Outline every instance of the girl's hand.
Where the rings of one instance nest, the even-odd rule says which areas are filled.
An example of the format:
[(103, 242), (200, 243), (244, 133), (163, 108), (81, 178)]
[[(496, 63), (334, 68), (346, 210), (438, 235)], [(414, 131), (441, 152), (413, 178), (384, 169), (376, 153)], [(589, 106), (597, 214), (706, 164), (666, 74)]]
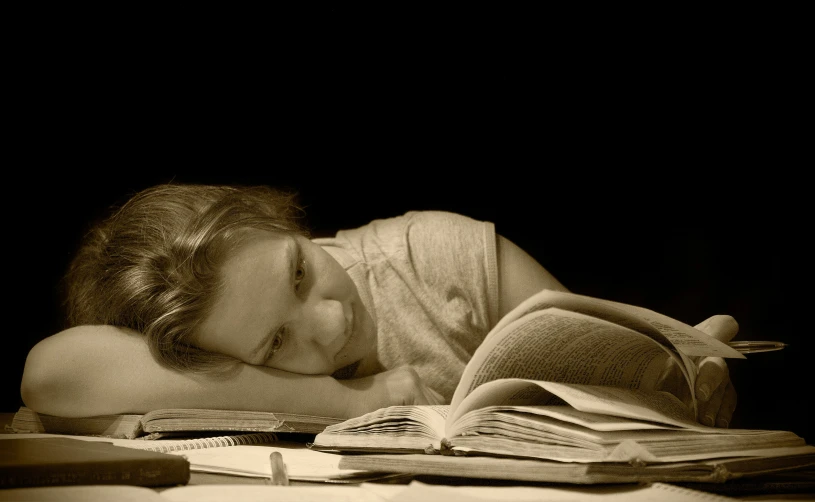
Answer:
[[(698, 364), (699, 370), (696, 381), (696, 393), (698, 401), (698, 421), (705, 425), (725, 428), (729, 426), (737, 401), (736, 391), (730, 379), (727, 365), (723, 358), (715, 357), (704, 357), (699, 359)], [(739, 326), (733, 317), (726, 315), (718, 315), (710, 317), (695, 327), (723, 342), (729, 342), (738, 332)]]
[[(698, 406), (697, 421), (705, 425), (725, 428), (729, 426), (737, 401), (736, 391), (730, 380), (728, 366), (722, 357), (700, 357), (694, 359), (698, 367), (695, 392)], [(671, 359), (656, 388), (671, 393), (691, 407), (691, 399), (683, 376), (676, 363)], [(738, 333), (738, 325), (734, 318), (728, 315), (715, 315), (694, 327), (724, 342), (731, 340)]]
[(338, 381), (352, 391), (348, 401), (348, 417), (355, 417), (384, 407), (396, 405), (430, 405), (447, 404), (444, 398), (437, 392), (424, 384), (414, 368), (408, 366), (404, 366), (365, 377)]

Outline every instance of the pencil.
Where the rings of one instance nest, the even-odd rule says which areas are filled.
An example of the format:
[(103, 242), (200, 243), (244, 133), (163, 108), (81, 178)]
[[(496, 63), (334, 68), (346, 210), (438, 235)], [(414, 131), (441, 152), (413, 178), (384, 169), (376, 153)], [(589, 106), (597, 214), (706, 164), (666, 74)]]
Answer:
[(270, 479), (272, 485), (283, 486), (289, 486), (289, 481), (286, 466), (280, 453), (275, 451), (270, 454), (271, 475)]
[(733, 342), (729, 342), (728, 345), (740, 352), (744, 354), (765, 352), (781, 350), (789, 345), (785, 343), (776, 341), (737, 341)]

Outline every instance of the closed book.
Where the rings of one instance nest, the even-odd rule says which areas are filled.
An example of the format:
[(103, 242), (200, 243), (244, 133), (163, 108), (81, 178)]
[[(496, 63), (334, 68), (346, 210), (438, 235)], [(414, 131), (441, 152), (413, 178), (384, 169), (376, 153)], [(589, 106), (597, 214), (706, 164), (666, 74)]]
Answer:
[(125, 438), (130, 439), (146, 437), (152, 439), (193, 433), (212, 432), (259, 432), (315, 434), (324, 430), (327, 425), (342, 422), (340, 418), (294, 414), (279, 412), (266, 412), (243, 410), (199, 409), (157, 409), (144, 414), (127, 414), (84, 417), (61, 417), (36, 412), (22, 405), (14, 415), (11, 428), (16, 433), (42, 433), (80, 435), (95, 435), (113, 438)]
[(146, 450), (121, 447), (103, 441), (86, 441), (68, 438), (27, 438), (0, 440), (0, 489), (26, 487), (66, 485), (98, 485), (109, 484), (151, 486), (168, 486), (188, 483), (190, 476), (190, 466), (188, 461), (180, 456)]

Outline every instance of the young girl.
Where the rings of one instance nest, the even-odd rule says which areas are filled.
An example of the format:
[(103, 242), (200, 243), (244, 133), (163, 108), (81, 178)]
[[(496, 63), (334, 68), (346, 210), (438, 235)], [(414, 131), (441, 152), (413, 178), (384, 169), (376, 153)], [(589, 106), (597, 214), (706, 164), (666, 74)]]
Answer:
[[(281, 411), (346, 418), (394, 404), (436, 404), (449, 402), (466, 363), (494, 324), (523, 300), (541, 289), (567, 289), (524, 251), (495, 232), (493, 224), (446, 212), (418, 211), (338, 232), (334, 238), (310, 239), (298, 220), (301, 215), (291, 195), (271, 188), (167, 184), (141, 191), (87, 234), (66, 275), (69, 328), (36, 344), (27, 357), (21, 389), (25, 405), (39, 412), (63, 416), (144, 413), (153, 409), (177, 407)], [(701, 359), (697, 388), (700, 399), (699, 420), (709, 425), (728, 426), (736, 403), (725, 363), (718, 358)], [(736, 334), (737, 325), (730, 316), (714, 316), (698, 327), (725, 341)]]

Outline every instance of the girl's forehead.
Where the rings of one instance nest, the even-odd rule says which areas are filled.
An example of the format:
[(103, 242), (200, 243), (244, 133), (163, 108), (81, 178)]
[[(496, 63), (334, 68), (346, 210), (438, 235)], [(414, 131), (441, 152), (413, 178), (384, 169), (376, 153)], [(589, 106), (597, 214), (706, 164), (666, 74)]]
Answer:
[(244, 242), (241, 246), (237, 247), (231, 255), (226, 260), (224, 268), (227, 270), (236, 266), (251, 264), (258, 264), (262, 262), (270, 264), (280, 262), (287, 263), (297, 248), (297, 242), (294, 236), (288, 235), (275, 234), (268, 232), (264, 232), (263, 234), (259, 234)]
[(221, 269), (223, 286), (216, 297), (209, 314), (201, 324), (197, 344), (203, 349), (226, 354), (247, 361), (247, 356), (241, 351), (248, 346), (255, 346), (288, 309), (286, 292), (290, 281), (290, 263), (297, 250), (294, 237), (269, 236), (263, 239), (254, 239), (226, 261)]
[(226, 255), (226, 260), (233, 259), (253, 248), (262, 247), (264, 243), (283, 242), (288, 241), (295, 242), (295, 234), (274, 231), (262, 229), (251, 228), (249, 229), (243, 229), (235, 234), (229, 241), (229, 246)]

